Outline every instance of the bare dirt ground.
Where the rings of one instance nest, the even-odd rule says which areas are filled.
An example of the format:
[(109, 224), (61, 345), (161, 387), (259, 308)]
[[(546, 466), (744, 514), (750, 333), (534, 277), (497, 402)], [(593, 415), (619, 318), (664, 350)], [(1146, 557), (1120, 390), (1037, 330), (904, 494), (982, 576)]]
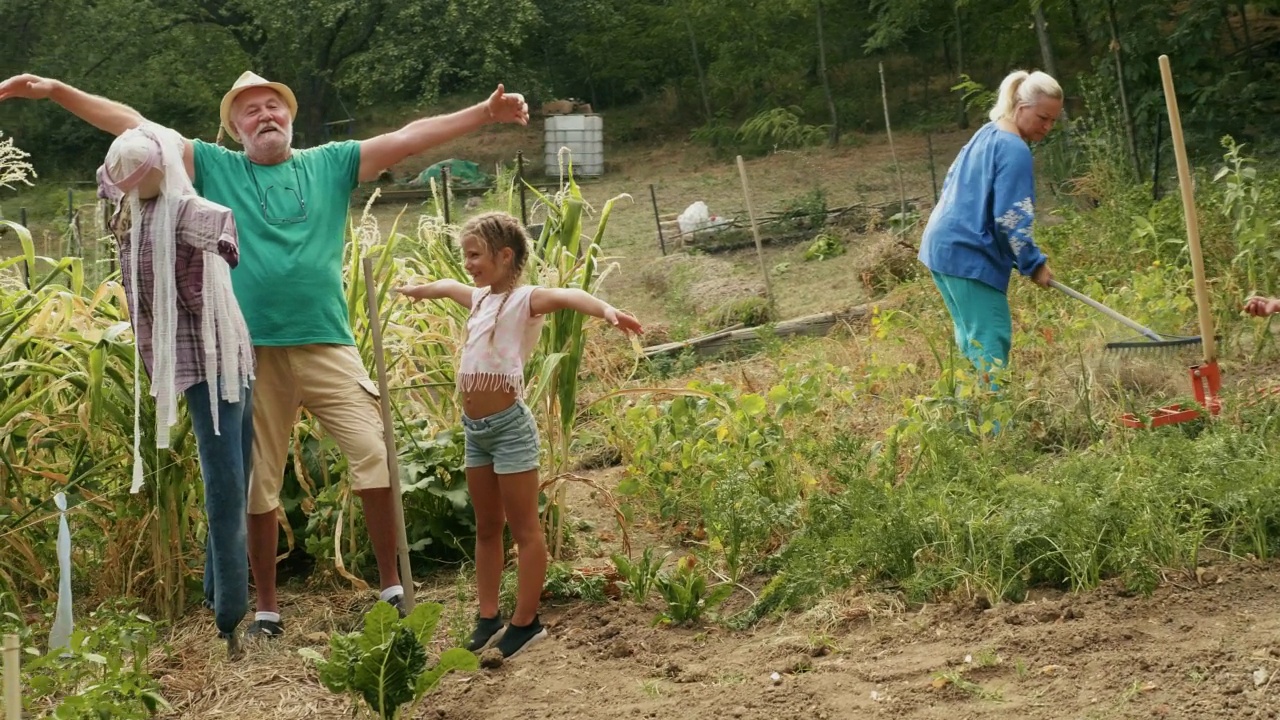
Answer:
[[(1273, 718), (1280, 717), (1280, 685), (1271, 679), (1280, 669), (1280, 564), (1241, 563), (1209, 567), (1198, 577), (1170, 577), (1151, 597), (1132, 597), (1114, 583), (1089, 593), (1038, 592), (1029, 602), (985, 608), (967, 602), (907, 607), (890, 594), (852, 592), (826, 600), (807, 614), (767, 621), (748, 631), (732, 632), (712, 624), (696, 628), (653, 627), (658, 600), (644, 607), (628, 602), (551, 604), (543, 609), (551, 638), (499, 668), (448, 677), (414, 717), (462, 720), (630, 718), (656, 720), (694, 717), (772, 720), (856, 718)], [(251, 644), (245, 660), (229, 663), (206, 614), (187, 619), (169, 641), (181, 653), (155, 662), (175, 718), (237, 717), (241, 720), (350, 717), (350, 702), (323, 689), (296, 649), (309, 646), (325, 654), (329, 632), (350, 629), (371, 600), (348, 593), (307, 594), (295, 589), (285, 596), (289, 635), (279, 642)], [(572, 487), (569, 498), (571, 513), (592, 527), (579, 546), (595, 549), (577, 563), (600, 566), (617, 546), (618, 534), (608, 507), (585, 488)], [(425, 584), (418, 597), (446, 603), (446, 618), (462, 623), (470, 611), (469, 589), (447, 577)], [(662, 543), (644, 527), (632, 529), (635, 547)], [(614, 468), (595, 475), (606, 486), (620, 475)], [(742, 590), (730, 601), (744, 606), (750, 599)]]

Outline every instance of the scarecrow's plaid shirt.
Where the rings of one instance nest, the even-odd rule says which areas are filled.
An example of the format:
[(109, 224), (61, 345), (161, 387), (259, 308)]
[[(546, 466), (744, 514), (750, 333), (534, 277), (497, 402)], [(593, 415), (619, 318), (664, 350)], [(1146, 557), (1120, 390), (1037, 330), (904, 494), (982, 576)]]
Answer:
[[(234, 269), (239, 260), (236, 228), (231, 210), (196, 196), (186, 196), (180, 199), (175, 232), (175, 286), (177, 297), (176, 335), (174, 340), (175, 364), (175, 391), (180, 393), (205, 380), (205, 351), (202, 333), (202, 295), (205, 252), (217, 253)], [(131, 318), (135, 339), (149, 377), (153, 368), (153, 298), (154, 292), (153, 239), (154, 217), (159, 204), (154, 200), (143, 200), (141, 204), (141, 218), (131, 219), (140, 222), (140, 257), (138, 278), (140, 287), (136, 316)], [(123, 211), (128, 203), (122, 202), (108, 224), (117, 242), (122, 277), (127, 297), (132, 298), (131, 229), (129, 213)]]

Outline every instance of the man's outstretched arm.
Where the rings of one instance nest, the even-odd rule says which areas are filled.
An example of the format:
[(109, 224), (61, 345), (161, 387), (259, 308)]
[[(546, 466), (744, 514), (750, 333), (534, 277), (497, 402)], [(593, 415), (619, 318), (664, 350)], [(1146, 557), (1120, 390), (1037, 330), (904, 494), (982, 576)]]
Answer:
[[(12, 77), (0, 83), (0, 102), (15, 98), (51, 100), (86, 122), (116, 137), (146, 121), (136, 109), (104, 97), (87, 93), (60, 81), (31, 74), (24, 74)], [(189, 177), (194, 177), (194, 160), (192, 144), (189, 140), (184, 143), (184, 164)]]
[(528, 124), (528, 108), (521, 94), (507, 93), (500, 84), (487, 101), (451, 114), (419, 119), (397, 130), (360, 142), (360, 158), (359, 181), (375, 180), (380, 172), (406, 158), (467, 134), (488, 123), (509, 123)]

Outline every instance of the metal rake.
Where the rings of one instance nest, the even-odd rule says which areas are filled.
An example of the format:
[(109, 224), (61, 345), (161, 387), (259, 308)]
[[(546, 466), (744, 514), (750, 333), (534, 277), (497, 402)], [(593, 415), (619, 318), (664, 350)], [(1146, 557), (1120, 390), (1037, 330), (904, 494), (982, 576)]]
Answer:
[(1107, 351), (1123, 354), (1156, 352), (1171, 353), (1203, 345), (1202, 336), (1182, 336), (1162, 335), (1126, 317), (1095, 300), (1055, 280), (1051, 280), (1049, 285), (1065, 294), (1088, 305), (1114, 320), (1140, 333), (1143, 339), (1109, 342), (1104, 346)]

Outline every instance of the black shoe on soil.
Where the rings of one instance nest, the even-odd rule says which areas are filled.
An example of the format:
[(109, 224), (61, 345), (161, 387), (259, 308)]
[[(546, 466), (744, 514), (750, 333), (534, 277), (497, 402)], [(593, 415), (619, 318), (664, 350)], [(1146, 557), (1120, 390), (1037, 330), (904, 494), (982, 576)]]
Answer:
[(502, 639), (506, 631), (500, 615), (493, 618), (487, 618), (477, 617), (475, 629), (465, 649), (477, 654), (489, 648)]
[(546, 638), (548, 634), (546, 630), (541, 624), (539, 619), (536, 615), (534, 619), (528, 626), (519, 626), (512, 624), (507, 625), (502, 637), (497, 646), (505, 659), (511, 659), (529, 647)]
[(284, 633), (284, 627), (282, 622), (267, 620), (254, 620), (248, 627), (245, 634), (250, 638), (256, 638), (260, 637), (271, 638), (281, 637)]

